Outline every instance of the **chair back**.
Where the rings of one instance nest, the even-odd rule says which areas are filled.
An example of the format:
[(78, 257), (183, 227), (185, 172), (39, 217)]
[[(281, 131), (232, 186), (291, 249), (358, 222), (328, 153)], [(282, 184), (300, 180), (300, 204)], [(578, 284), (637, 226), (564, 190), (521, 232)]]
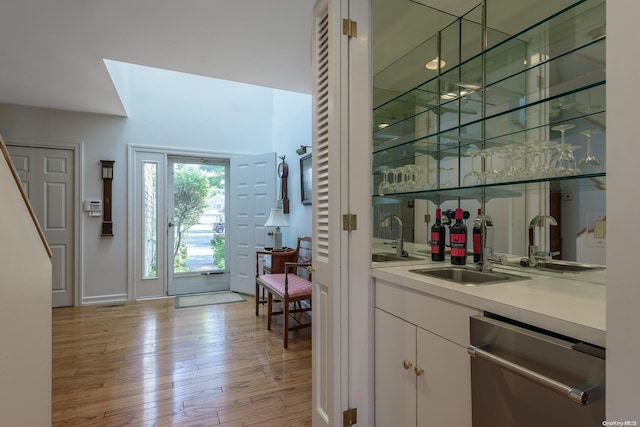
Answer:
[[(312, 263), (312, 237), (299, 237), (297, 243), (297, 248), (298, 258), (297, 262), (302, 263)], [(298, 267), (295, 274), (306, 279), (311, 281), (311, 274), (306, 267)]]

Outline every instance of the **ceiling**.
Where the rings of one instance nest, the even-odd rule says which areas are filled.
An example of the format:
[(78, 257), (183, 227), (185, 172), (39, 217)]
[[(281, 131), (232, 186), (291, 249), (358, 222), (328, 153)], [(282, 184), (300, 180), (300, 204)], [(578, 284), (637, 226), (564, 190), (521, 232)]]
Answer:
[(311, 93), (311, 31), (313, 0), (55, 0), (0, 0), (0, 103), (7, 103), (75, 111), (120, 115), (126, 114), (103, 61), (107, 59), (303, 93)]
[[(0, 103), (4, 103), (125, 116), (125, 112), (103, 60), (112, 60), (303, 93), (311, 93), (311, 32), (313, 0), (0, 0)], [(390, 57), (382, 58), (383, 63), (433, 35), (455, 16), (463, 14), (478, 4), (480, 0), (375, 0), (373, 26), (384, 33), (384, 26), (392, 27), (382, 40)], [(509, 33), (522, 28), (523, 22), (546, 16), (574, 0), (528, 0), (516, 2), (509, 0), (489, 0), (488, 14), (492, 19), (491, 26)], [(374, 41), (375, 60), (380, 61), (380, 51)], [(425, 4), (446, 13), (436, 13)]]

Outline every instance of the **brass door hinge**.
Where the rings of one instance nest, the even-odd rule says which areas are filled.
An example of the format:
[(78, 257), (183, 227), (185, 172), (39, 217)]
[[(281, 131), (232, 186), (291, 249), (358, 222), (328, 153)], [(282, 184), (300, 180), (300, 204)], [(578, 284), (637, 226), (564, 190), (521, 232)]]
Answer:
[(343, 231), (352, 231), (357, 230), (357, 215), (353, 214), (346, 214), (344, 215), (343, 216)]
[(343, 425), (344, 427), (348, 427), (353, 425), (357, 423), (357, 408), (352, 408), (343, 412)]
[(343, 35), (350, 37), (357, 38), (357, 22), (349, 19), (343, 19)]

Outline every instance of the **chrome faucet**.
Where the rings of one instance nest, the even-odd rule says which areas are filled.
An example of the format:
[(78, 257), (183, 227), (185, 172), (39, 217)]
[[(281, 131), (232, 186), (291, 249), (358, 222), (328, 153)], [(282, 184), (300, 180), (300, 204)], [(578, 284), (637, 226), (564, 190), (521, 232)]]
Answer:
[(494, 254), (494, 235), (492, 218), (486, 215), (480, 216), (481, 242), (481, 261), (477, 263), (477, 268), (484, 272), (492, 271), (492, 262), (496, 261), (496, 258)]
[(408, 252), (403, 249), (403, 224), (401, 219), (397, 216), (390, 214), (380, 220), (381, 224), (385, 224), (387, 220), (394, 219), (398, 222), (398, 229), (396, 243), (396, 255), (400, 257), (408, 257)]
[(535, 227), (544, 225), (545, 220), (548, 219), (550, 225), (557, 226), (557, 221), (552, 215), (537, 215), (529, 222), (528, 237), (528, 258), (526, 262), (528, 265), (534, 267), (538, 265), (538, 259), (542, 258), (545, 259), (550, 257), (553, 255), (548, 252), (542, 252), (538, 250), (538, 245), (535, 244)]

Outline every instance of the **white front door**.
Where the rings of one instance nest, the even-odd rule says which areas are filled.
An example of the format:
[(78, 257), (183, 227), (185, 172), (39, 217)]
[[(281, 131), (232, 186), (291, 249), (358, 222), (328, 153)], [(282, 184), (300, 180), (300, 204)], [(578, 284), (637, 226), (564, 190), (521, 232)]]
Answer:
[(74, 306), (74, 151), (67, 149), (50, 149), (21, 146), (8, 146), (8, 149), (30, 202), (52, 252), (52, 307)]
[(268, 230), (264, 226), (269, 216), (271, 208), (276, 207), (276, 153), (264, 154), (231, 159), (230, 188), (230, 202), (228, 226), (228, 244), (229, 252), (228, 257), (230, 269), (231, 290), (251, 294), (255, 293), (255, 254), (257, 250), (262, 250), (266, 244)]
[(168, 156), (167, 195), (169, 223), (168, 238), (168, 295), (178, 295), (229, 290), (229, 278), (226, 255), (226, 194), (225, 187), (228, 180), (228, 159), (181, 157)]

